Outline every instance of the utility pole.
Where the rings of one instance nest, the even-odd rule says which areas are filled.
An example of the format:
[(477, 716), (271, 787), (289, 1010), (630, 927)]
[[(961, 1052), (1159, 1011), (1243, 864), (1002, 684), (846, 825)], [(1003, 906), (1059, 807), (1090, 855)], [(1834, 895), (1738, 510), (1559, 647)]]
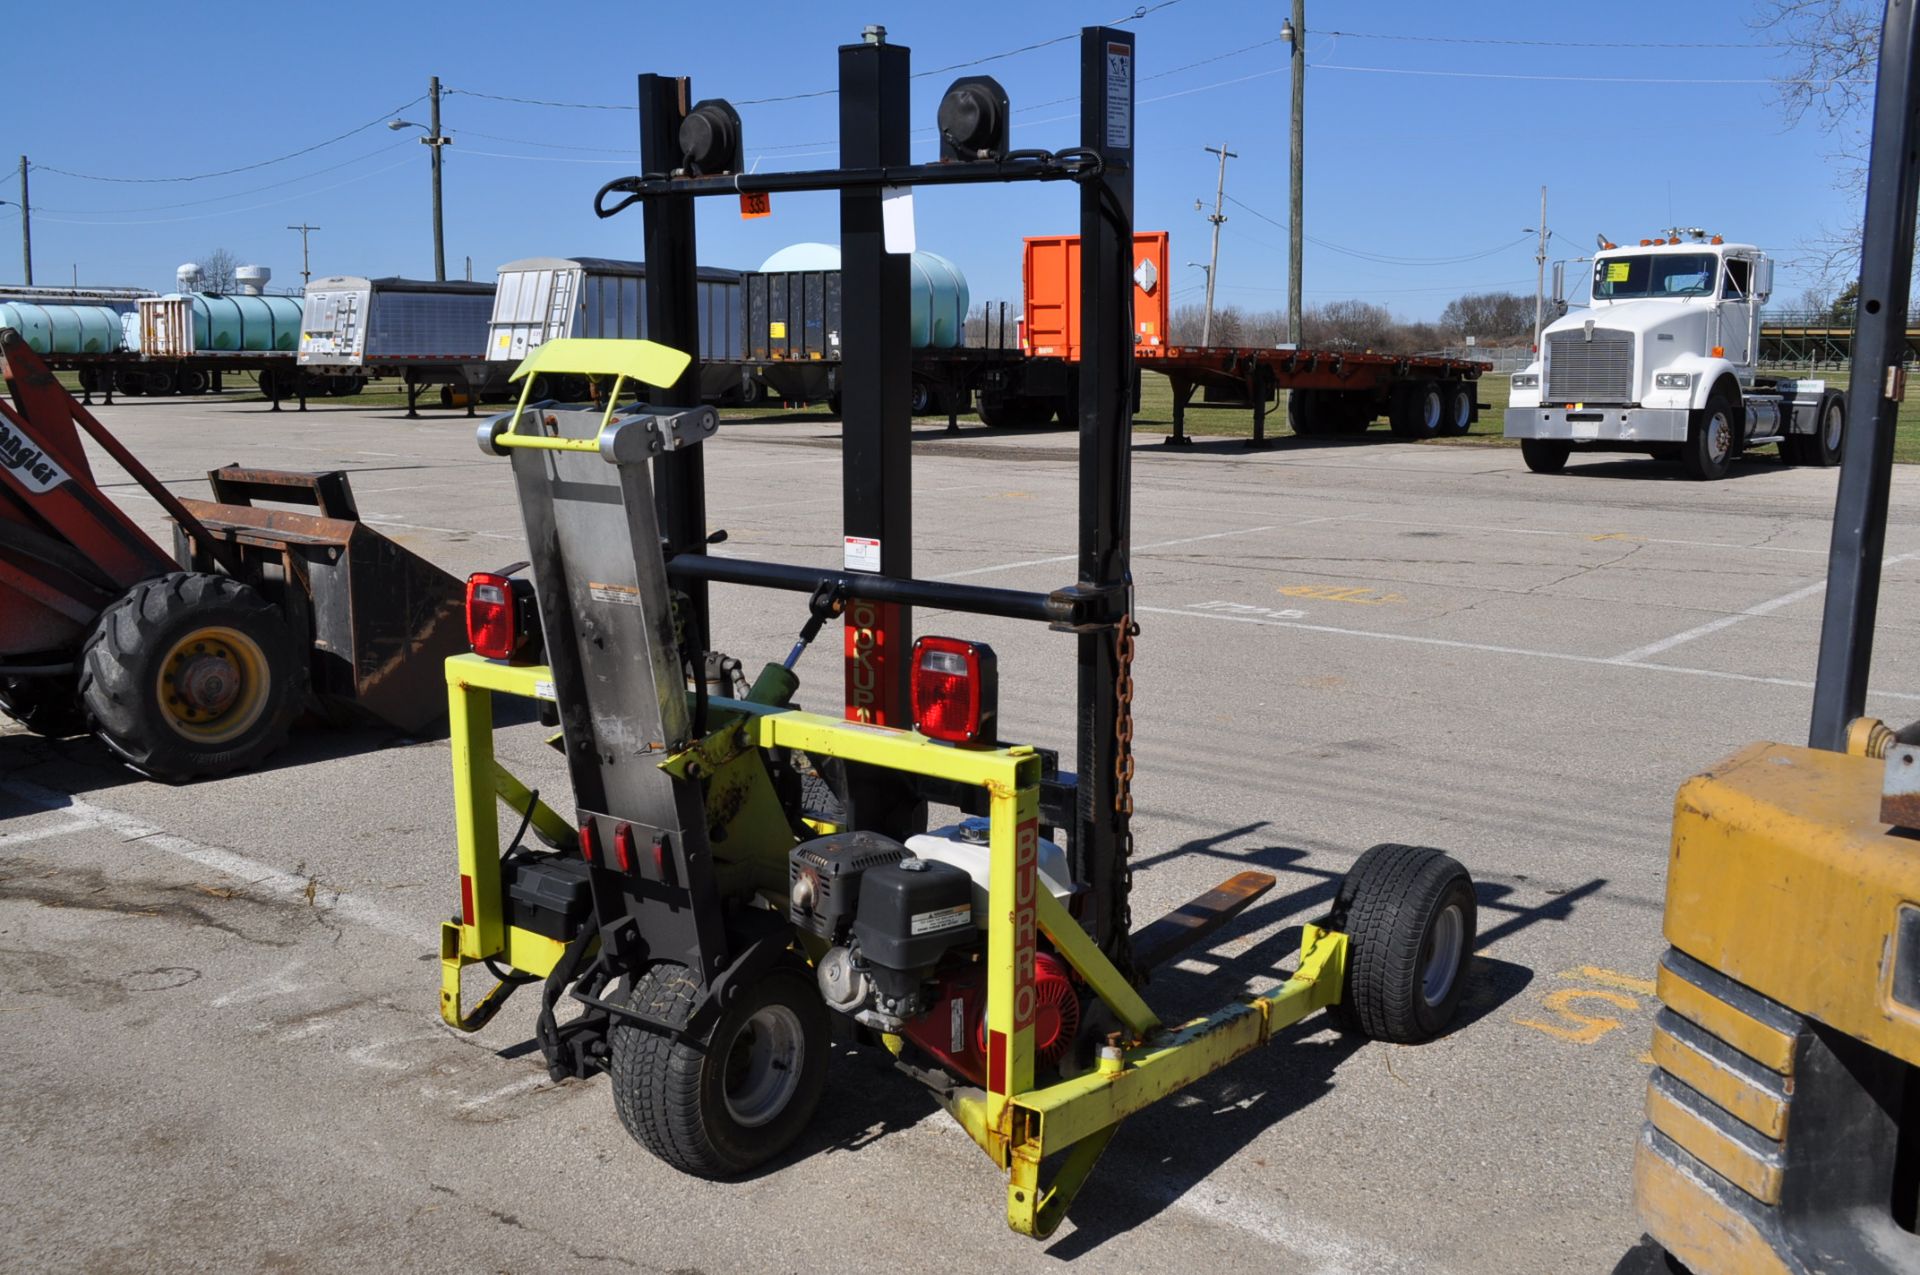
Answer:
[(310, 282), (310, 265), (308, 247), (308, 236), (312, 232), (323, 228), (309, 225), (304, 223), (288, 226), (287, 229), (299, 232), (302, 238), (303, 288)]
[(19, 157), (19, 201), (21, 218), (24, 283), (30, 286), (33, 282), (29, 185), (28, 176), (29, 166), (27, 157), (23, 155)]
[(440, 114), (441, 88), (437, 75), (430, 78), (430, 136), (423, 140), (431, 146), (432, 166), (432, 189), (435, 271), (436, 281), (446, 281), (444, 252), (442, 188), (442, 148), (449, 140), (442, 135)]
[(1291, 47), (1292, 87), (1290, 141), (1288, 332), (1290, 341), (1297, 346), (1301, 343), (1303, 243), (1303, 135), (1305, 62), (1304, 47), (1306, 32), (1304, 21), (1305, 0), (1293, 0), (1291, 22), (1283, 24), (1281, 35)]
[(1206, 151), (1220, 156), (1219, 163), (1215, 209), (1209, 219), (1213, 224), (1211, 259), (1207, 271), (1205, 314), (1203, 323), (1202, 346), (1211, 346), (1211, 324), (1214, 310), (1215, 280), (1217, 268), (1220, 228), (1226, 218), (1222, 211), (1226, 162), (1230, 158), (1238, 158), (1237, 154), (1228, 150), (1224, 141), (1220, 148), (1206, 147)]
[(1540, 217), (1538, 227), (1536, 306), (1533, 347), (1535, 352), (1539, 351), (1543, 325), (1544, 291), (1544, 278), (1549, 232), (1546, 219), (1547, 188), (1543, 185), (1541, 191)]

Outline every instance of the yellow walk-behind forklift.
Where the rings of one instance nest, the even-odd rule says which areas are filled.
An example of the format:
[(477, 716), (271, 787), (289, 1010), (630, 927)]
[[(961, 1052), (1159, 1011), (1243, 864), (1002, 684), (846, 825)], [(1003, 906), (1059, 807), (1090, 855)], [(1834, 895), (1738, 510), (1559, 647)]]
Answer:
[[(442, 1016), (461, 1030), (482, 1027), (519, 984), (544, 984), (535, 1034), (554, 1077), (608, 1074), (618, 1116), (637, 1141), (678, 1170), (717, 1178), (761, 1165), (794, 1142), (817, 1107), (834, 1034), (888, 1049), (1007, 1174), (1009, 1224), (1033, 1237), (1051, 1234), (1121, 1121), (1325, 1009), (1343, 1029), (1394, 1042), (1421, 1042), (1445, 1031), (1462, 994), (1475, 935), (1476, 899), (1466, 870), (1438, 850), (1389, 844), (1366, 852), (1343, 881), (1330, 914), (1304, 927), (1298, 965), (1271, 990), (1186, 1022), (1164, 1022), (1141, 994), (1147, 971), (1237, 915), (1276, 882), (1248, 871), (1139, 931), (1129, 920), (1132, 598), (1127, 566), (1134, 37), (1101, 27), (1082, 33), (1082, 148), (1009, 152), (1005, 93), (977, 76), (956, 83), (941, 106), (942, 162), (908, 163), (908, 51), (875, 38), (841, 49), (842, 168), (812, 173), (744, 174), (736, 115), (724, 101), (690, 102), (685, 80), (640, 78), (643, 176), (610, 183), (598, 200), (646, 210), (648, 342), (549, 342), (515, 373), (616, 377), (603, 411), (527, 402), (482, 427), (482, 451), (510, 459), (526, 529), (532, 581), (488, 573), (469, 580), (470, 654), (448, 661), (459, 855), (459, 917), (442, 930)], [(1048, 594), (921, 580), (911, 575), (908, 268), (883, 205), (915, 186), (1053, 180), (1081, 187), (1084, 353), (1080, 368), (1080, 579)], [(700, 457), (719, 424), (682, 349), (697, 349), (693, 198), (838, 191), (842, 210), (844, 487), (849, 570), (708, 555)], [(1043, 623), (1077, 644), (1076, 770), (1047, 750), (998, 739), (996, 656), (983, 642), (928, 635), (908, 642), (913, 605)], [(712, 584), (781, 589), (808, 600), (797, 643), (744, 689), (738, 663), (715, 654), (705, 594)], [(494, 761), (490, 704), (497, 693), (547, 700), (560, 726), (575, 808), (564, 818)], [(831, 715), (795, 708), (796, 662), (830, 619), (844, 623), (845, 687), (826, 690)], [(500, 980), (473, 1008), (463, 1001), (462, 970), (483, 962)], [(630, 380), (652, 385), (649, 407), (617, 407)], [(496, 798), (521, 825), (503, 855)], [(970, 816), (929, 832), (930, 805)]]
[(1895, 0), (1887, 7), (1879, 65), (1847, 435), (1836, 507), (1809, 748), (1756, 743), (1682, 786), (1676, 804), (1664, 919), (1670, 949), (1660, 964), (1647, 1118), (1635, 1155), (1635, 1195), (1649, 1238), (1617, 1270), (1849, 1275), (1920, 1270), (1920, 827), (1920, 726), (1894, 732), (1864, 714), (1885, 537), (1897, 403), (1902, 394), (1920, 159), (1920, 32), (1912, 0)]

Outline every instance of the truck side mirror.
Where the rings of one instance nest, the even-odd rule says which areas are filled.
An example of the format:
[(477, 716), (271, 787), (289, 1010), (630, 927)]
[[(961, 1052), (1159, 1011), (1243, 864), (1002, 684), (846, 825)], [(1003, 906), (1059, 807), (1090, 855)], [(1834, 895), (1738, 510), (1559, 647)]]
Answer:
[(1771, 258), (1763, 256), (1754, 262), (1753, 289), (1754, 300), (1763, 304), (1768, 300), (1773, 286), (1773, 271), (1774, 263)]
[(1565, 310), (1564, 295), (1565, 261), (1555, 261), (1553, 265), (1553, 284), (1552, 299), (1555, 305), (1563, 314)]

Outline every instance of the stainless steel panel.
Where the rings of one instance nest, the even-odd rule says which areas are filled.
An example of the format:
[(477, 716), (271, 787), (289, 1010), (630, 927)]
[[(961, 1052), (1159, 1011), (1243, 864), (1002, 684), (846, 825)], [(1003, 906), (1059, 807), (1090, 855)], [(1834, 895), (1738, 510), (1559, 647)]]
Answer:
[(1633, 401), (1633, 338), (1630, 332), (1596, 327), (1550, 333), (1547, 339), (1547, 383), (1544, 400), (1554, 403), (1578, 402), (1582, 403), (1623, 404)]

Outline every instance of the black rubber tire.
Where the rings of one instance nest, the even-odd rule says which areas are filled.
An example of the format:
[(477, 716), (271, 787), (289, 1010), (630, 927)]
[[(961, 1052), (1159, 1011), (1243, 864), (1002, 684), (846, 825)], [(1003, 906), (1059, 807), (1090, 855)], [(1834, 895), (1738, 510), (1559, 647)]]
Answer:
[[(143, 775), (171, 782), (224, 774), (258, 764), (280, 746), (304, 700), (305, 659), (278, 610), (250, 586), (225, 576), (178, 572), (140, 583), (102, 613), (82, 650), (79, 695), (91, 729), (120, 758)], [(188, 635), (209, 626), (230, 629), (250, 640), (259, 653), (265, 681), (256, 715), (230, 739), (195, 740), (174, 727), (160, 699), (159, 686), (169, 652)]]
[(1471, 430), (1476, 388), (1472, 382), (1456, 382), (1444, 382), (1441, 387), (1444, 408), (1441, 435), (1451, 437), (1464, 436)]
[[(778, 1156), (802, 1133), (818, 1106), (825, 1083), (830, 1032), (828, 1014), (809, 969), (791, 958), (773, 968), (725, 1009), (699, 1047), (616, 1018), (611, 1030), (611, 1081), (617, 1115), (631, 1136), (661, 1160), (680, 1171), (703, 1178), (722, 1178), (746, 1172)], [(775, 1006), (791, 1011), (800, 1026), (800, 1077), (778, 1113), (750, 1129), (735, 1121), (725, 1099), (726, 1072), (742, 1028), (760, 1009)], [(627, 1003), (657, 1019), (683, 1023), (698, 997), (698, 979), (682, 965), (655, 965), (637, 980)]]
[(134, 397), (143, 396), (146, 392), (146, 382), (144, 374), (136, 370), (122, 370), (113, 372), (113, 386), (114, 392), (126, 397)]
[(170, 396), (177, 392), (176, 378), (172, 368), (156, 368), (147, 372), (145, 379), (144, 393), (155, 396)]
[(196, 396), (206, 393), (211, 379), (206, 371), (196, 368), (183, 368), (178, 375), (177, 392), (183, 395)]
[[(1405, 1044), (1423, 1043), (1444, 1033), (1452, 1021), (1470, 972), (1478, 911), (1471, 878), (1463, 866), (1438, 849), (1387, 843), (1364, 852), (1342, 880), (1334, 910), (1335, 922), (1350, 938), (1341, 1002), (1329, 1010), (1340, 1029), (1376, 1040)], [(1435, 940), (1443, 936), (1442, 914), (1458, 909), (1458, 959), (1442, 992), (1430, 1002), (1422, 982)]]
[(1356, 391), (1339, 394), (1340, 412), (1335, 431), (1344, 436), (1357, 436), (1365, 434), (1371, 427), (1378, 413), (1370, 394)]
[[(1844, 394), (1837, 390), (1827, 390), (1823, 396), (1819, 408), (1818, 427), (1814, 435), (1792, 436), (1799, 444), (1799, 458), (1791, 462), (1816, 467), (1832, 467), (1840, 464), (1844, 445), (1847, 406)], [(1829, 424), (1837, 414), (1838, 428), (1830, 434)]]
[(750, 374), (743, 374), (739, 396), (739, 405), (745, 407), (753, 407), (761, 405), (766, 399), (767, 395), (766, 387), (758, 378)]
[(1393, 432), (1398, 437), (1415, 441), (1440, 436), (1444, 433), (1445, 396), (1438, 382), (1418, 381), (1396, 387), (1390, 417)]
[[(1681, 450), (1681, 464), (1688, 478), (1697, 481), (1714, 481), (1725, 477), (1730, 469), (1733, 456), (1739, 449), (1739, 439), (1743, 425), (1743, 416), (1737, 398), (1732, 398), (1722, 389), (1717, 388), (1709, 396), (1705, 407), (1690, 414), (1688, 437)], [(1720, 426), (1715, 420), (1724, 416), (1724, 427), (1727, 432), (1725, 452), (1716, 456), (1714, 441)]]
[(937, 397), (934, 387), (927, 381), (916, 377), (911, 381), (910, 396), (910, 410), (912, 415), (919, 416), (931, 414), (935, 409)]
[(1546, 474), (1556, 474), (1564, 470), (1572, 451), (1571, 443), (1564, 440), (1544, 439), (1522, 439), (1521, 446), (1523, 459), (1531, 472)]
[(49, 738), (64, 738), (86, 733), (87, 723), (72, 675), (50, 677), (0, 677), (0, 710), (31, 732)]
[(1305, 389), (1289, 391), (1287, 407), (1288, 426), (1297, 437), (1319, 437), (1339, 432), (1327, 417), (1337, 414), (1332, 397), (1320, 391)]

